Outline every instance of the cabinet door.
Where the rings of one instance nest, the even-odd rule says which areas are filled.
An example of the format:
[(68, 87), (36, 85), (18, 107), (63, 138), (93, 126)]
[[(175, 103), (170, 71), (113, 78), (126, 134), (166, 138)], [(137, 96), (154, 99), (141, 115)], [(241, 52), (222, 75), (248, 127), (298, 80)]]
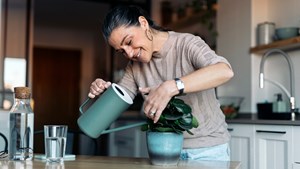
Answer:
[(293, 126), (293, 148), (294, 154), (293, 152), (294, 159), (294, 163), (296, 163), (299, 169), (300, 169), (300, 126)]
[[(114, 156), (133, 157), (147, 157), (148, 155), (146, 143), (146, 133), (141, 131), (140, 127), (135, 127), (128, 129), (112, 133), (110, 133), (109, 138), (109, 156)], [(111, 126), (111, 128), (114, 128), (123, 126), (131, 124), (137, 123), (137, 121), (115, 121)]]
[(291, 169), (293, 164), (292, 155), (292, 126), (267, 125), (255, 125), (255, 140), (256, 146), (255, 151), (256, 159), (255, 161), (257, 169), (270, 169), (268, 168), (277, 169)]
[(254, 125), (238, 124), (229, 124), (228, 129), (231, 135), (230, 145), (231, 153), (231, 160), (234, 161), (241, 161), (242, 165), (242, 169), (254, 169)]
[(293, 165), (293, 169), (300, 169), (300, 164), (298, 163), (294, 163)]

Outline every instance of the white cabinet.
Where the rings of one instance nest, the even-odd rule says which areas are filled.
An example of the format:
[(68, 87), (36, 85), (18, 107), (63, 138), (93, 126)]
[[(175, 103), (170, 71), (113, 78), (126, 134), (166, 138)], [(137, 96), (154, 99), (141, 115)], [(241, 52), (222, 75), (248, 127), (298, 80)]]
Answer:
[[(114, 156), (133, 157), (148, 157), (148, 154), (146, 142), (146, 133), (142, 131), (141, 131), (140, 127), (136, 127), (128, 129), (112, 133), (109, 134), (109, 156)], [(122, 120), (114, 122), (111, 126), (111, 128), (114, 128), (123, 126), (136, 123), (140, 121), (120, 121)]]
[(292, 141), (293, 136), (292, 131), (292, 126), (269, 125), (255, 125), (255, 133), (256, 131), (255, 138), (255, 153), (256, 157), (255, 161), (255, 165), (257, 169), (270, 169), (268, 168), (277, 169), (275, 168), (282, 169), (292, 169), (293, 159)]
[(254, 129), (254, 125), (234, 124), (230, 124), (228, 127), (228, 131), (230, 132), (231, 136), (230, 144), (231, 154), (231, 160), (234, 161), (241, 161), (242, 165), (242, 169), (254, 169), (254, 133), (255, 135)]
[(294, 164), (293, 169), (300, 169), (300, 126), (294, 126), (293, 129), (293, 152), (294, 162), (293, 160)]
[(228, 130), (231, 135), (230, 145), (231, 151), (231, 160), (236, 161), (241, 161), (243, 169), (300, 169), (300, 126), (276, 125), (269, 125), (247, 124), (228, 124)]
[(294, 163), (293, 165), (293, 169), (300, 169), (300, 163)]

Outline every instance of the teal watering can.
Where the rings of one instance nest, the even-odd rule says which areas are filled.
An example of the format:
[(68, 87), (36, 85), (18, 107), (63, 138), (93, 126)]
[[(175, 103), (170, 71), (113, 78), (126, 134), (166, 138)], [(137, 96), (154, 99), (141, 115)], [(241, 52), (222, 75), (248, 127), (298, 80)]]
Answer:
[(118, 131), (127, 129), (139, 126), (146, 124), (146, 122), (142, 122), (112, 129), (106, 130), (121, 114), (123, 112), (133, 103), (133, 101), (126, 91), (120, 86), (114, 83), (91, 105), (87, 108), (84, 113), (83, 109), (92, 99), (88, 98), (80, 107), (79, 110), (81, 114), (77, 121), (79, 127), (84, 133), (90, 137), (94, 138), (98, 138), (101, 134), (105, 134)]

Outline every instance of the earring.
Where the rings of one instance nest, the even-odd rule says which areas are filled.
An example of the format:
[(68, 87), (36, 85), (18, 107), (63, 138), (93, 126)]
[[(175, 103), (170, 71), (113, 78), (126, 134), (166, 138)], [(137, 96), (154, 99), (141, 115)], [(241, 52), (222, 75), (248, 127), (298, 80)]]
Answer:
[(145, 32), (146, 36), (148, 39), (148, 40), (152, 41), (153, 40), (153, 36), (150, 30), (148, 28)]

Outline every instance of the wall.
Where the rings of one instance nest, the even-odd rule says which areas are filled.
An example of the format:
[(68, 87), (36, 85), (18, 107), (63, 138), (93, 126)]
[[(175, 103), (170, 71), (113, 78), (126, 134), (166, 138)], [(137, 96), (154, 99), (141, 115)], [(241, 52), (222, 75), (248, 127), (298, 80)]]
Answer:
[(75, 49), (82, 51), (81, 76), (80, 90), (81, 92), (81, 103), (85, 100), (89, 91), (90, 84), (97, 77), (105, 78), (110, 77), (109, 73), (110, 67), (110, 49), (102, 37), (101, 30), (101, 22), (104, 16), (103, 13), (106, 13), (109, 9), (109, 5), (105, 3), (77, 1), (69, 0), (63, 0), (57, 1), (46, 0), (35, 2), (34, 31), (33, 29), (34, 39), (34, 46), (38, 46)]
[[(300, 1), (292, 0), (280, 1), (282, 0), (245, 0), (241, 2), (238, 0), (219, 0), (220, 9), (218, 15), (218, 29), (219, 35), (217, 43), (218, 48), (218, 52), (227, 57), (232, 64), (235, 72), (235, 76), (229, 83), (219, 88), (219, 94), (226, 95), (236, 95), (245, 97), (245, 100), (241, 108), (241, 112), (256, 112), (256, 102), (273, 101), (275, 100), (274, 94), (280, 92), (280, 89), (267, 83), (265, 89), (260, 89), (258, 85), (259, 75), (259, 66), (261, 59), (261, 55), (249, 53), (249, 48), (256, 46), (256, 28), (257, 24), (266, 21), (275, 22), (276, 27), (295, 26), (300, 27), (299, 10), (296, 8), (300, 6)], [(287, 64), (283, 58), (277, 54), (267, 59), (264, 70), (267, 78), (274, 80), (285, 86), (289, 91), (289, 77)], [(288, 52), (294, 64), (294, 71), (299, 73), (300, 69), (295, 63), (300, 63), (299, 50), (298, 50)], [(296, 103), (300, 102), (299, 84), (300, 84), (299, 74), (295, 73), (296, 99)], [(288, 101), (285, 96), (285, 101)]]
[[(267, 20), (275, 23), (277, 28), (282, 27), (286, 27), (293, 26), (300, 27), (300, 21), (299, 17), (300, 13), (298, 8), (300, 4), (300, 1), (290, 0), (283, 1), (277, 0), (266, 0), (265, 3), (265, 11), (264, 15), (258, 15), (255, 11), (255, 7), (261, 7), (261, 2), (258, 0), (253, 0), (253, 22), (252, 20), (253, 26), (261, 22), (260, 17), (264, 16)], [(286, 87), (290, 91), (290, 85), (289, 81), (290, 81), (287, 62), (279, 55), (275, 55), (268, 58), (265, 67), (265, 76), (270, 79), (275, 80)], [(273, 101), (275, 97), (274, 96), (275, 93), (281, 92), (278, 88), (273, 85), (269, 85), (262, 89), (258, 88), (258, 83), (256, 85), (252, 85), (254, 93), (253, 92), (253, 97), (257, 102), (261, 102), (265, 100)], [(296, 104), (300, 102), (300, 92), (298, 87), (300, 83), (300, 77), (298, 73), (300, 69), (295, 63), (300, 63), (299, 50), (292, 51), (287, 51), (294, 65), (295, 85), (295, 92)], [(261, 57), (255, 54), (252, 54), (253, 61), (252, 65), (253, 69), (252, 71), (253, 77), (257, 77), (257, 82), (258, 80), (258, 69), (256, 66)], [(255, 45), (255, 39), (253, 38), (252, 44)], [(284, 12), (281, 11), (284, 9), (289, 9)], [(284, 97), (287, 102), (288, 98)], [(265, 93), (261, 94), (262, 90)], [(253, 110), (255, 107), (253, 104)], [(255, 33), (253, 30), (253, 34)]]
[[(31, 15), (33, 11), (27, 12), (27, 1), (10, 0), (8, 1), (0, 1), (0, 32), (1, 30), (0, 36), (1, 40), (0, 41), (0, 68), (1, 72), (0, 75), (0, 79), (3, 79), (4, 71), (4, 57), (22, 58), (26, 58), (28, 54), (29, 56), (31, 52), (26, 50), (26, 42), (29, 42), (30, 46), (30, 34), (26, 40), (26, 33), (27, 29), (30, 24), (29, 21), (27, 24), (27, 14)], [(8, 81), (1, 80), (0, 85), (0, 91), (4, 90), (5, 84)], [(25, 81), (21, 81), (21, 85), (25, 84)], [(1, 104), (2, 104), (2, 98), (0, 100)]]
[[(3, 39), (4, 35), (3, 37), (4, 34), (3, 29), (3, 3), (4, 2), (0, 1), (0, 70), (3, 70), (4, 69), (3, 66), (4, 59), (3, 58), (4, 53), (3, 52), (3, 43), (4, 37)], [(4, 85), (3, 83), (0, 83), (0, 89), (2, 89)], [(3, 79), (3, 73), (0, 73), (0, 79)]]
[[(212, 45), (215, 45), (215, 38), (211, 36), (209, 31), (206, 26), (202, 25), (199, 20), (199, 23), (190, 24), (190, 25), (183, 27), (179, 29), (173, 29), (173, 31), (189, 33), (196, 34), (200, 36), (202, 38), (212, 47), (215, 47)], [(160, 25), (162, 24), (161, 17), (162, 19), (161, 3), (167, 0), (154, 0), (156, 1), (152, 1), (151, 14), (152, 19), (158, 24)], [(172, 6), (173, 10), (177, 10), (180, 7), (185, 7), (186, 4), (192, 4), (192, 0), (180, 1), (175, 1), (169, 0), (172, 4)]]
[[(80, 19), (78, 19), (78, 24), (82, 24), (80, 28), (76, 27), (71, 27), (67, 23), (66, 25), (58, 24), (57, 25), (51, 24), (47, 25), (44, 23), (40, 24), (36, 23), (34, 28), (34, 46), (52, 47), (61, 48), (65, 48), (72, 49), (81, 50), (82, 54), (81, 61), (81, 78), (80, 87), (81, 103), (86, 99), (88, 94), (91, 82), (95, 80), (96, 77), (109, 77), (109, 75), (104, 73), (109, 73), (110, 67), (110, 61), (109, 57), (110, 49), (102, 37), (100, 30), (100, 26), (97, 24), (95, 29), (83, 29), (82, 23), (86, 23)], [(87, 145), (85, 146), (79, 146), (79, 154), (92, 154), (95, 148), (94, 148), (91, 140), (81, 136), (79, 145)], [(108, 6), (104, 6), (103, 8), (96, 9), (103, 12), (108, 11)], [(88, 24), (87, 27), (91, 27)]]
[[(1, 79), (0, 86), (0, 91), (2, 91), (4, 87), (4, 82), (3, 78), (4, 72), (4, 57), (25, 58), (26, 56), (26, 26), (26, 1), (12, 0), (8, 0), (6, 5), (4, 1), (0, 1), (0, 81)], [(8, 111), (2, 110), (0, 108), (0, 132), (5, 135), (8, 140)], [(0, 151), (3, 151), (4, 145), (4, 141), (0, 136)], [(7, 13), (5, 8), (7, 6)], [(1, 93), (0, 97), (2, 97), (2, 93)], [(1, 105), (2, 103), (2, 98), (1, 99)]]
[(248, 51), (251, 44), (251, 10), (250, 6), (251, 6), (250, 0), (238, 1), (240, 0), (218, 0), (219, 6), (219, 10), (217, 14), (217, 30), (219, 34), (217, 38), (217, 52), (221, 55), (228, 59), (232, 66), (233, 70), (235, 74), (234, 78), (227, 83), (219, 87), (218, 88), (218, 96), (241, 96), (245, 98), (241, 106), (240, 112), (250, 111), (251, 105), (251, 58)]
[(27, 6), (26, 1), (13, 0), (9, 0), (8, 3), (7, 23), (7, 27), (6, 29), (7, 33), (6, 46), (6, 51), (5, 56), (12, 57), (18, 57), (25, 58), (26, 56), (26, 49), (25, 51), (26, 43), (26, 4)]
[[(81, 99), (82, 101), (87, 98), (87, 96), (91, 82), (95, 79), (94, 73), (96, 68), (94, 62), (96, 57), (101, 57), (100, 53), (105, 55), (106, 49), (104, 48), (100, 49), (99, 46), (104, 46), (102, 41), (100, 41), (99, 34), (91, 32), (82, 31), (76, 30), (63, 29), (47, 27), (40, 27), (36, 26), (35, 28), (34, 45), (37, 46), (51, 47), (64, 48), (77, 49), (82, 51), (81, 75)], [(106, 65), (104, 61), (98, 63), (99, 67)]]

